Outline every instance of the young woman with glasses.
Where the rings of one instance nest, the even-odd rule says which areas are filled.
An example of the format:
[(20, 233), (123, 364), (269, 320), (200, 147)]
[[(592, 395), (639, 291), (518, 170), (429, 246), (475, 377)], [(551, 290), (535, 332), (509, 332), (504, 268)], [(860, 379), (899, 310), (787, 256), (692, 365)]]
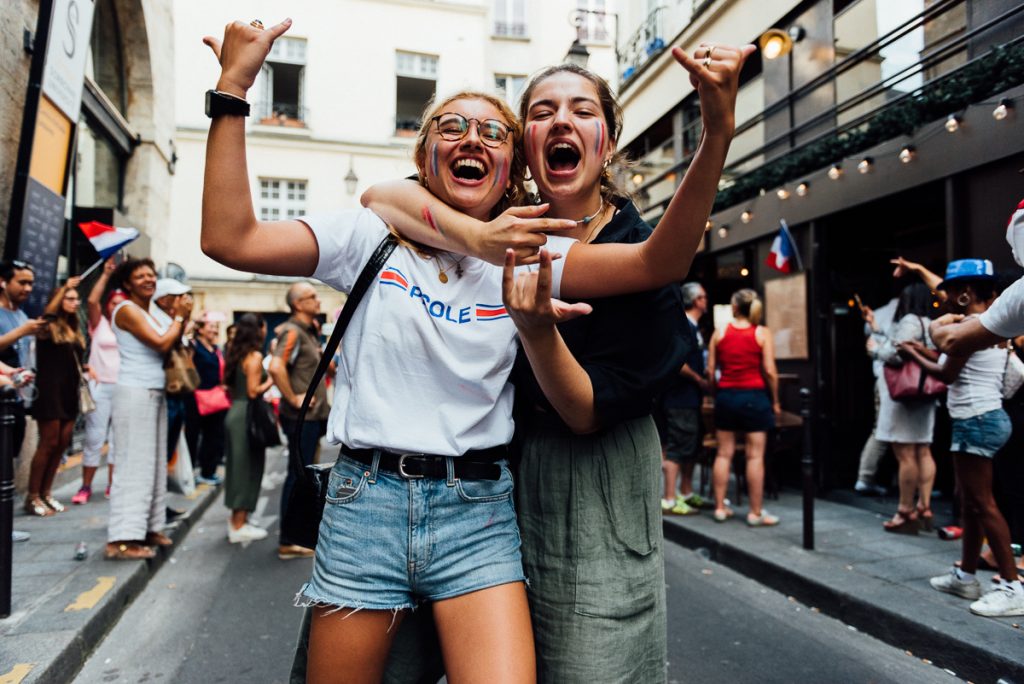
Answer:
[[(396, 622), (419, 602), (431, 601), (450, 680), (531, 681), (535, 678), (534, 650), (505, 448), (512, 436), (512, 387), (506, 383), (515, 357), (515, 328), (502, 304), (502, 270), (480, 259), (407, 244), (394, 251), (352, 319), (342, 350), (343, 373), (331, 412), (329, 435), (344, 446), (331, 476), (312, 580), (301, 589), (297, 602), (315, 606), (310, 642), (308, 682), (330, 681), (343, 669), (350, 681), (379, 681)], [(243, 116), (215, 117), (209, 134), (204, 192), (202, 246), (207, 255), (235, 268), (279, 275), (314, 276), (346, 292), (389, 228), (368, 210), (340, 212), (295, 221), (261, 222), (253, 214), (246, 171)], [(520, 195), (524, 168), (519, 121), (503, 102), (485, 94), (461, 93), (432, 105), (413, 149), (420, 180), (440, 201), (419, 207), (426, 228), (443, 238), (448, 226), (434, 213), (451, 206), (483, 222)], [(727, 140), (721, 140), (699, 165), (707, 175), (691, 190), (700, 217), (682, 223), (675, 238), (691, 250), (652, 260), (672, 274), (651, 274), (638, 249), (620, 248), (570, 262), (575, 294), (650, 288), (654, 277), (680, 278), (700, 237), (724, 158)], [(205, 38), (222, 61), (218, 90), (244, 99), (273, 43), (292, 23), (288, 21), (266, 30), (237, 22), (226, 27), (224, 43)], [(500, 225), (529, 233), (517, 247), (535, 256), (544, 230), (577, 227), (577, 220), (523, 220), (541, 213), (532, 207), (507, 210)], [(739, 59), (725, 63), (718, 101), (731, 108)], [(588, 305), (556, 305), (558, 314), (567, 319), (590, 310)], [(558, 291), (563, 267), (547, 264), (545, 275)], [(559, 251), (568, 252), (572, 240), (552, 239)], [(686, 56), (689, 69), (702, 67)], [(612, 271), (621, 283), (608, 285)], [(592, 273), (577, 272), (585, 262)]]

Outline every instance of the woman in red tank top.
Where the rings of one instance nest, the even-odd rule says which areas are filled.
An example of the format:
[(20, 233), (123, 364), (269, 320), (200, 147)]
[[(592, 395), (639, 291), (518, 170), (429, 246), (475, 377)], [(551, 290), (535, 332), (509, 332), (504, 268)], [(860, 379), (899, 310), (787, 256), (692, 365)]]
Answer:
[[(746, 474), (750, 508), (746, 523), (752, 527), (777, 525), (779, 519), (763, 510), (764, 456), (768, 430), (774, 428), (775, 418), (782, 411), (778, 399), (778, 376), (775, 362), (773, 337), (769, 329), (758, 324), (761, 318), (762, 304), (755, 290), (744, 289), (735, 293), (731, 299), (734, 320), (722, 331), (716, 330), (709, 345), (708, 375), (716, 388), (714, 418), (718, 448), (713, 468), (713, 485), (715, 501), (714, 519), (721, 523), (733, 515), (724, 502), (736, 441), (736, 432), (745, 432)], [(716, 369), (720, 373), (716, 381)]]

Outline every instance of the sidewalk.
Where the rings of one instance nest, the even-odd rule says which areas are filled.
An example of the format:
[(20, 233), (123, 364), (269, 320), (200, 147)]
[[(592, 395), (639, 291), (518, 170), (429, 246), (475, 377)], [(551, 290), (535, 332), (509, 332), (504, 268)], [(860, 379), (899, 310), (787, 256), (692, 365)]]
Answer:
[[(745, 525), (746, 506), (737, 509), (735, 518), (716, 524), (709, 510), (695, 516), (664, 516), (665, 539), (693, 549), (706, 548), (714, 559), (847, 624), (973, 682), (1024, 681), (1024, 616), (998, 619), (978, 617), (968, 612), (969, 601), (931, 589), (928, 578), (947, 572), (960, 553), (959, 541), (941, 541), (933, 532), (912, 536), (885, 533), (882, 529), (883, 516), (873, 512), (817, 499), (815, 503), (815, 551), (802, 548), (802, 500), (799, 494), (782, 493), (778, 501), (766, 501), (766, 508), (781, 519), (779, 527), (756, 529)], [(978, 578), (987, 589), (992, 572), (981, 572)]]
[[(12, 615), (0, 621), (0, 682), (7, 684), (69, 681), (126, 608), (181, 543), (193, 522), (216, 499), (219, 489), (200, 485), (191, 499), (178, 494), (168, 493), (166, 505), (188, 513), (164, 531), (176, 544), (163, 550), (151, 561), (108, 561), (104, 559), (108, 503), (104, 497), (106, 466), (97, 471), (92, 499), (85, 505), (73, 506), (69, 501), (80, 485), (80, 468), (69, 468), (59, 475), (54, 494), (68, 509), (50, 518), (33, 518), (22, 511), (20, 498), (16, 499), (14, 529), (31, 533), (31, 540), (13, 545)], [(82, 540), (88, 545), (88, 556), (83, 562), (74, 560), (75, 547)]]

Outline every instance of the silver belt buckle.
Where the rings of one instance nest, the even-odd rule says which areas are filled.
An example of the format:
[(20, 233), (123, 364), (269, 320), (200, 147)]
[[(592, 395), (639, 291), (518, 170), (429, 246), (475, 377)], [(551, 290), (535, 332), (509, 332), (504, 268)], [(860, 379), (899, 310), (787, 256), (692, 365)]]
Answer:
[(414, 457), (420, 457), (425, 454), (413, 453), (407, 453), (400, 456), (398, 463), (398, 472), (400, 476), (406, 479), (423, 479), (425, 475), (419, 474), (410, 474), (405, 469), (405, 462), (407, 458)]

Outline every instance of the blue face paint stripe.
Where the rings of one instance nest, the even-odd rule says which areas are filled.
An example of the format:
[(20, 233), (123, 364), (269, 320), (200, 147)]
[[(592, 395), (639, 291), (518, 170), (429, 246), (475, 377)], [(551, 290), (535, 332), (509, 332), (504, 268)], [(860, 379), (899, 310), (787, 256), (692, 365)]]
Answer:
[(604, 124), (600, 121), (595, 121), (595, 125), (597, 130), (597, 139), (596, 143), (595, 152), (599, 156), (602, 152), (603, 147), (604, 129)]
[(432, 148), (432, 162), (431, 160), (432, 173), (436, 178), (438, 174), (438, 145), (439, 144), (435, 143)]

